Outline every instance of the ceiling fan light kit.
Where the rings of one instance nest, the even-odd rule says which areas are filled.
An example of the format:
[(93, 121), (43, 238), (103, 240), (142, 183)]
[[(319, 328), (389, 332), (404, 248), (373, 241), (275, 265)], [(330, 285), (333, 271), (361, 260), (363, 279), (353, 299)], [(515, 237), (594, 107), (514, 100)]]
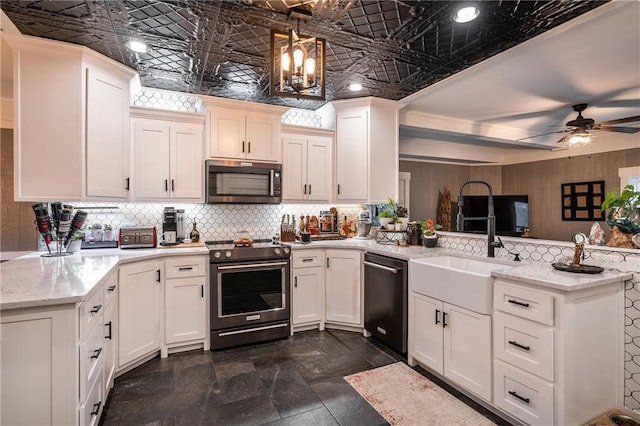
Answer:
[(466, 23), (470, 22), (474, 20), (479, 16), (480, 12), (479, 8), (474, 5), (464, 5), (456, 10), (452, 16), (452, 20), (457, 23)]
[(577, 147), (588, 145), (596, 141), (598, 137), (585, 131), (580, 133), (575, 133), (570, 136), (566, 138), (566, 144), (568, 148)]

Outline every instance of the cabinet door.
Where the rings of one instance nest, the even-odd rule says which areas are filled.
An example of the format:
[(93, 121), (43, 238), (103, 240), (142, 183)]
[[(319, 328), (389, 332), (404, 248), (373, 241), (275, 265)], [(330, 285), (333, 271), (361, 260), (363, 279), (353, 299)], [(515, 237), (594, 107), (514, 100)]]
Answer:
[(326, 287), (326, 321), (330, 322), (333, 321), (353, 325), (362, 326), (363, 318), (361, 307), (362, 290), (360, 269), (361, 267), (361, 255), (360, 251), (345, 250), (327, 250), (326, 254), (327, 258)]
[(166, 288), (165, 295), (165, 340), (167, 344), (202, 339), (205, 337), (205, 298), (204, 289), (206, 278), (205, 276), (187, 278), (171, 279), (165, 281)]
[(247, 113), (246, 120), (246, 158), (254, 160), (279, 162), (281, 157), (280, 140), (279, 136), (280, 130), (280, 116), (273, 114), (252, 113)]
[(114, 375), (115, 373), (116, 363), (117, 317), (117, 303), (113, 302), (108, 305), (104, 314), (104, 348), (105, 352), (104, 361), (104, 395), (106, 396), (113, 384)]
[(359, 109), (341, 112), (337, 118), (336, 156), (337, 200), (342, 201), (360, 201), (367, 200), (368, 193), (368, 114), (366, 110)]
[(283, 139), (283, 199), (295, 201), (306, 199), (305, 185), (307, 184), (306, 178), (307, 172), (307, 144), (306, 137), (297, 135), (286, 135)]
[(447, 315), (444, 336), (444, 375), (488, 401), (492, 401), (492, 371), (491, 316), (479, 314), (456, 306), (444, 303), (444, 308)]
[(409, 298), (409, 318), (408, 325), (409, 329), (408, 346), (409, 355), (440, 374), (443, 374), (443, 305), (441, 301), (422, 295), (410, 291)]
[(184, 199), (193, 199), (202, 200), (204, 195), (203, 190), (203, 182), (202, 175), (203, 171), (202, 148), (202, 130), (200, 126), (171, 126), (171, 133), (170, 174), (171, 178), (170, 187), (172, 197)]
[(292, 323), (295, 325), (307, 323), (322, 322), (323, 278), (323, 267), (313, 267), (311, 268), (301, 268), (293, 270), (292, 315)]
[(118, 337), (118, 366), (123, 366), (130, 362), (155, 351), (160, 348), (160, 334), (161, 280), (161, 267), (159, 262), (152, 261), (123, 265), (119, 271), (119, 296), (118, 319), (119, 328)]
[(87, 68), (87, 126), (86, 130), (87, 186), (87, 197), (103, 197), (127, 199), (128, 195), (126, 180), (129, 175), (130, 142), (129, 123), (129, 83), (113, 77), (95, 68)]
[(245, 127), (246, 121), (244, 112), (231, 109), (211, 109), (209, 113), (210, 139), (210, 157), (218, 157), (244, 159), (246, 146), (245, 131)]
[(309, 137), (307, 144), (307, 199), (317, 201), (331, 201), (331, 178), (332, 174), (331, 151), (331, 145), (332, 141), (330, 137)]
[(170, 126), (161, 122), (143, 121), (134, 122), (134, 156), (135, 166), (133, 182), (135, 199), (163, 199), (169, 197), (170, 161)]

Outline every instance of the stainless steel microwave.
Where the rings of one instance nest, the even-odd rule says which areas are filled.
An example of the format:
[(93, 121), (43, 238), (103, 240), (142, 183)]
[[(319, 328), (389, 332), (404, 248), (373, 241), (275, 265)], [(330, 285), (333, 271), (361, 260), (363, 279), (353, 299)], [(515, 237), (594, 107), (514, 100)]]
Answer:
[(234, 203), (273, 204), (282, 203), (282, 168), (281, 164), (261, 163), (246, 161), (224, 160), (209, 160), (205, 162), (206, 192), (205, 197), (207, 203)]

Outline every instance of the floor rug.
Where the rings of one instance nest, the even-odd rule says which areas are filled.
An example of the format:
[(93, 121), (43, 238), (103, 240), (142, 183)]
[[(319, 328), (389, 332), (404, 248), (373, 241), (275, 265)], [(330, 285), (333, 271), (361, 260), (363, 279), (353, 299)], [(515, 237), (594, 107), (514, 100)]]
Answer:
[(494, 423), (429, 380), (402, 362), (392, 364), (344, 377), (347, 382), (377, 410), (391, 425), (398, 426), (423, 425), (471, 425), (475, 426), (494, 425)]

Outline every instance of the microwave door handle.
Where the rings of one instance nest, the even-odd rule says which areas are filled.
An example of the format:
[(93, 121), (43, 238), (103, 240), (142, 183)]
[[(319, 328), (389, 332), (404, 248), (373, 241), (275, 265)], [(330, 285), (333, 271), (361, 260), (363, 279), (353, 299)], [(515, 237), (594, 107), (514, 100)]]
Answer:
[(269, 172), (270, 176), (269, 181), (269, 194), (270, 196), (274, 196), (274, 184), (275, 174), (273, 169), (272, 168)]

